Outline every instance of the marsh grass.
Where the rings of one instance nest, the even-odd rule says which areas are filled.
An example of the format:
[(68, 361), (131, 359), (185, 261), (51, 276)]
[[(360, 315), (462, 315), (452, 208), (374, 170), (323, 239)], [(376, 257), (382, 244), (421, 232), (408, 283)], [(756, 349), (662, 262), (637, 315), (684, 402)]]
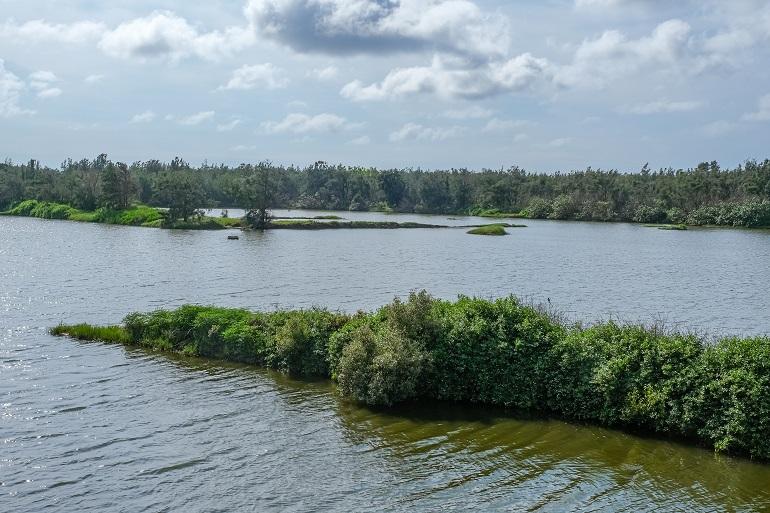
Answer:
[(93, 341), (127, 344), (131, 342), (131, 338), (123, 326), (96, 326), (82, 323), (74, 325), (65, 325), (61, 324), (49, 330), (51, 334), (57, 336), (67, 336), (78, 340)]

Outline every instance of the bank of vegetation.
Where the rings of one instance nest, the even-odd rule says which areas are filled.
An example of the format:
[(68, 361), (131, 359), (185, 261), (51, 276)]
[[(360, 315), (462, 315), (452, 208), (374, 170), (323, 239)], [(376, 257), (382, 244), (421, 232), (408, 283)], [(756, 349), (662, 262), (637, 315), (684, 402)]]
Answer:
[(770, 337), (728, 338), (710, 342), (691, 334), (672, 333), (653, 327), (603, 323), (587, 327), (569, 325), (512, 297), (492, 301), (462, 297), (454, 302), (435, 299), (423, 292), (392, 303), (372, 313), (346, 314), (319, 309), (269, 312), (197, 306), (128, 315), (121, 326), (96, 327), (87, 325), (57, 326), (51, 333), (87, 340), (97, 340), (140, 346), (156, 350), (233, 361), (276, 369), (296, 376), (332, 378), (344, 396), (375, 407), (412, 401), (451, 401), (505, 406), (513, 410), (691, 441), (718, 451), (770, 461)]
[(269, 221), (267, 208), (287, 208), (424, 213), (461, 215), (474, 214), (499, 218), (515, 217), (547, 219), (752, 227), (770, 226), (770, 160), (748, 162), (733, 169), (724, 169), (715, 162), (703, 163), (691, 169), (650, 169), (647, 165), (636, 172), (591, 169), (544, 174), (529, 173), (520, 168), (472, 171), (467, 169), (428, 171), (417, 169), (380, 169), (334, 165), (318, 162), (305, 168), (278, 166), (265, 162), (234, 167), (204, 164), (195, 168), (180, 158), (167, 163), (154, 160), (129, 164), (110, 161), (105, 154), (94, 159), (66, 160), (57, 170), (43, 166), (34, 160), (24, 164), (0, 163), (0, 210), (6, 210), (26, 199), (65, 204), (88, 213), (102, 207), (121, 211), (136, 203), (169, 208), (170, 217), (184, 221), (200, 207), (239, 207), (251, 211), (250, 224), (258, 226)]

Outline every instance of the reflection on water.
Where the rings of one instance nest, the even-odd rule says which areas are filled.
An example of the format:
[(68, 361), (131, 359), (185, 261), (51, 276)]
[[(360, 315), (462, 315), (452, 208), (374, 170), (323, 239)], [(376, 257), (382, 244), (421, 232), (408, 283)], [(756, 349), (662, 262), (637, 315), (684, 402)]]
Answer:
[(128, 311), (195, 302), (262, 308), (318, 304), (350, 310), (380, 305), (393, 296), (421, 286), (447, 297), (462, 293), (497, 296), (513, 292), (538, 299), (547, 297), (572, 315), (651, 319), (665, 311), (693, 328), (755, 333), (769, 332), (765, 285), (769, 281), (770, 241), (762, 232), (720, 231), (663, 232), (625, 225), (537, 223), (502, 240), (474, 239), (460, 231), (248, 233), (233, 245), (219, 232), (180, 232), (0, 218), (0, 505), (3, 511), (483, 511), (646, 510), (742, 511), (770, 509), (770, 466), (724, 457), (697, 448), (556, 421), (518, 419), (502, 411), (444, 405), (420, 405), (387, 412), (363, 409), (340, 399), (329, 382), (298, 382), (270, 372), (197, 360), (175, 359), (109, 345), (80, 343), (48, 336), (44, 328), (61, 321), (115, 322)]

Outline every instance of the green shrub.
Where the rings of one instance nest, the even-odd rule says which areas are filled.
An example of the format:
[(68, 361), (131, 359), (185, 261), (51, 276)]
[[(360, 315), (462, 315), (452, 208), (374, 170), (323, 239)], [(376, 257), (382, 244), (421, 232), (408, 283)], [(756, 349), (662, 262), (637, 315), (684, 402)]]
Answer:
[(350, 316), (318, 309), (254, 314), (245, 310), (188, 305), (175, 310), (127, 315), (123, 327), (61, 326), (51, 329), (52, 334), (140, 345), (151, 349), (261, 365), (299, 376), (328, 376), (337, 382), (342, 395), (370, 405), (386, 405), (415, 400), (444, 400), (499, 405), (523, 411), (694, 440), (720, 451), (770, 459), (770, 338), (726, 339), (711, 343), (690, 335), (671, 333), (655, 328), (604, 323), (586, 328), (567, 326), (512, 297), (492, 301), (463, 297), (454, 302), (436, 300), (423, 291), (385, 306), (374, 312)]

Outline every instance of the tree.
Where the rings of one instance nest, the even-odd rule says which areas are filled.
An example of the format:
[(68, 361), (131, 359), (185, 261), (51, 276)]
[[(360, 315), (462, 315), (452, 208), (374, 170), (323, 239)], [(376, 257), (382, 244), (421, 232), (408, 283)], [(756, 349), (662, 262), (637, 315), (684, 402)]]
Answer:
[(127, 209), (130, 205), (133, 198), (137, 191), (137, 186), (129, 169), (126, 164), (122, 163), (113, 164), (112, 162), (108, 162), (104, 168), (102, 175), (102, 202), (106, 207), (119, 210)]
[(206, 197), (200, 182), (187, 173), (180, 171), (171, 171), (161, 176), (157, 183), (157, 191), (155, 197), (155, 201), (168, 208), (167, 221), (172, 223), (179, 219), (183, 219), (186, 223), (189, 218), (198, 214), (198, 209), (205, 205)]
[(269, 162), (262, 162), (257, 165), (249, 168), (244, 179), (241, 191), (243, 207), (247, 210), (246, 219), (247, 224), (253, 228), (262, 230), (268, 227), (271, 219), (271, 210), (275, 197), (275, 184), (273, 176), (272, 167)]

